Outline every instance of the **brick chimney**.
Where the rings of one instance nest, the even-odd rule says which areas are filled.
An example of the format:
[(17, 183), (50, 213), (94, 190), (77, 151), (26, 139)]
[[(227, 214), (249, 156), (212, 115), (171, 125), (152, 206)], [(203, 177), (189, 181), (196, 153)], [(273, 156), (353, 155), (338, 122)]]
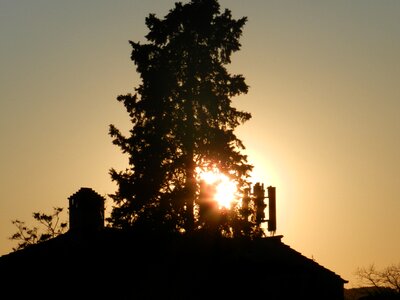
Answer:
[(105, 198), (101, 196), (92, 189), (90, 188), (83, 187), (78, 191), (69, 197), (69, 231), (74, 232), (79, 232), (96, 231), (100, 230), (104, 228), (104, 206)]

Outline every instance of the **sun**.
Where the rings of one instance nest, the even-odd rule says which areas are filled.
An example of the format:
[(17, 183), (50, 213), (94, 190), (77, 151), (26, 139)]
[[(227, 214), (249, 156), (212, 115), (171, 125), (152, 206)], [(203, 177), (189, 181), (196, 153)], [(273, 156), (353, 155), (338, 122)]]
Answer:
[(237, 186), (235, 182), (229, 179), (229, 177), (221, 173), (217, 170), (212, 171), (200, 172), (199, 175), (200, 179), (205, 181), (206, 183), (211, 185), (215, 185), (215, 193), (213, 198), (218, 204), (219, 208), (230, 208), (231, 204), (236, 200), (237, 196)]

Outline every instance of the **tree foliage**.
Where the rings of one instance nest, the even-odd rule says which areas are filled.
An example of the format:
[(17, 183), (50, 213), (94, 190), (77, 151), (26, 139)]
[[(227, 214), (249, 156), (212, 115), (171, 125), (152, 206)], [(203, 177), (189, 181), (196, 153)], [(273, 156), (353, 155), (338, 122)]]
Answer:
[(67, 228), (67, 222), (60, 222), (60, 215), (64, 208), (54, 207), (52, 214), (46, 214), (38, 212), (33, 212), (33, 218), (39, 223), (40, 227), (35, 227), (29, 228), (24, 221), (16, 220), (11, 221), (17, 228), (17, 232), (12, 235), (10, 239), (18, 242), (18, 246), (13, 248), (14, 252), (15, 251), (23, 249), (30, 245), (36, 244), (50, 239), (55, 237), (65, 232)]
[[(218, 0), (193, 0), (186, 4), (177, 3), (162, 20), (151, 14), (145, 19), (149, 31), (146, 37), (147, 43), (129, 41), (132, 47), (131, 57), (142, 80), (133, 94), (120, 95), (117, 99), (124, 105), (130, 117), (132, 125), (128, 136), (123, 135), (114, 125), (110, 125), (109, 133), (113, 139), (113, 143), (129, 156), (129, 168), (122, 171), (110, 170), (111, 178), (118, 184), (118, 190), (111, 197), (115, 203), (109, 220), (113, 226), (123, 228), (139, 225), (176, 232), (189, 232), (206, 227), (199, 216), (199, 170), (219, 170), (236, 182), (241, 193), (248, 185), (248, 177), (252, 167), (247, 161), (247, 157), (240, 152), (245, 148), (242, 142), (234, 133), (235, 128), (251, 118), (251, 113), (238, 110), (232, 106), (232, 98), (238, 95), (247, 93), (248, 87), (243, 76), (229, 73), (226, 66), (231, 63), (231, 55), (240, 49), (241, 45), (239, 41), (246, 18), (234, 19), (229, 9), (221, 12)], [(248, 225), (240, 214), (240, 209), (237, 205), (229, 210), (220, 211), (216, 217), (216, 228), (227, 235), (239, 235), (249, 231), (243, 230)]]

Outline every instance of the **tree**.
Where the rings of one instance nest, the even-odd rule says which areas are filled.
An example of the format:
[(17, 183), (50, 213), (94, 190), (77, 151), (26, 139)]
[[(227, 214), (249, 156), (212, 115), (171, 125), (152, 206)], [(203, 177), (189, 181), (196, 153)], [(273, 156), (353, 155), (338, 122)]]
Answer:
[[(110, 196), (115, 203), (109, 220), (114, 227), (124, 228), (141, 225), (155, 229), (161, 228), (174, 232), (192, 232), (206, 227), (198, 215), (200, 190), (199, 174), (200, 170), (218, 170), (228, 176), (237, 183), (239, 189), (242, 193), (248, 186), (249, 171), (254, 167), (247, 162), (247, 156), (240, 152), (245, 148), (242, 142), (234, 133), (235, 128), (251, 118), (252, 114), (232, 108), (232, 97), (248, 92), (248, 87), (243, 76), (229, 73), (226, 67), (231, 61), (231, 55), (240, 49), (241, 45), (238, 41), (247, 18), (233, 19), (230, 10), (226, 9), (221, 13), (218, 0), (191, 0), (188, 4), (177, 3), (162, 20), (151, 14), (145, 19), (149, 32), (146, 36), (147, 43), (143, 44), (131, 41), (132, 51), (131, 57), (141, 78), (141, 84), (135, 88), (135, 93), (117, 96), (117, 100), (122, 102), (129, 114), (132, 125), (129, 136), (124, 136), (114, 125), (110, 125), (109, 133), (113, 139), (113, 143), (129, 156), (129, 168), (123, 171), (110, 170), (111, 179), (119, 185), (117, 191)], [(248, 222), (240, 213), (240, 205), (238, 204), (229, 210), (221, 210), (217, 217), (217, 229), (227, 236), (240, 235), (248, 232)], [(252, 233), (259, 232), (255, 227)]]
[(13, 220), (12, 223), (17, 227), (18, 231), (10, 237), (10, 239), (19, 242), (17, 247), (13, 248), (14, 251), (20, 250), (25, 248), (30, 245), (36, 244), (50, 239), (55, 237), (65, 232), (67, 228), (67, 222), (60, 222), (60, 215), (64, 208), (57, 207), (53, 207), (53, 214), (46, 214), (38, 212), (33, 212), (33, 218), (41, 225), (42, 229), (35, 227), (29, 228), (24, 221), (17, 220)]
[(365, 288), (367, 296), (363, 297), (363, 299), (400, 299), (400, 264), (392, 264), (385, 268), (380, 270), (373, 265), (366, 268), (357, 268), (356, 275), (360, 281), (360, 286)]

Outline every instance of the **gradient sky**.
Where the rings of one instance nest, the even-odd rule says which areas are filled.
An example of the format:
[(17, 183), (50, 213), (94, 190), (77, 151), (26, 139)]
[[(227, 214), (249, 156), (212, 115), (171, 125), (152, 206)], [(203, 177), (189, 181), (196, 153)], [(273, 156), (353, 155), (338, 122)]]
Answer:
[[(237, 129), (236, 133), (244, 142), (250, 162), (255, 165), (253, 179), (277, 188), (277, 233), (284, 236), (281, 241), (351, 282), (345, 287), (352, 287), (355, 283), (353, 274), (356, 269), (373, 263), (381, 268), (400, 260), (400, 1), (310, 1), (220, 0), (221, 8), (230, 8), (235, 18), (248, 17), (241, 40), (242, 49), (233, 56), (229, 69), (234, 73), (243, 74), (250, 88), (249, 93), (234, 99), (234, 106), (252, 113), (252, 119)], [(42, 0), (0, 0), (0, 130), (2, 143), (0, 149), (1, 172), (0, 177), (0, 255), (8, 253), (15, 244), (7, 239), (17, 230), (10, 221), (17, 218), (33, 225), (32, 211), (49, 212), (56, 206), (67, 208), (67, 198), (81, 187), (90, 187), (104, 196), (116, 190), (107, 171), (111, 168), (122, 169), (128, 166), (127, 159), (112, 142), (108, 134), (108, 124), (114, 124), (125, 133), (130, 123), (122, 105), (115, 100), (118, 95), (132, 92), (139, 81), (130, 54), (129, 40), (143, 41), (147, 30), (144, 21), (149, 12), (162, 18), (174, 4), (174, 0), (66, 1)]]

